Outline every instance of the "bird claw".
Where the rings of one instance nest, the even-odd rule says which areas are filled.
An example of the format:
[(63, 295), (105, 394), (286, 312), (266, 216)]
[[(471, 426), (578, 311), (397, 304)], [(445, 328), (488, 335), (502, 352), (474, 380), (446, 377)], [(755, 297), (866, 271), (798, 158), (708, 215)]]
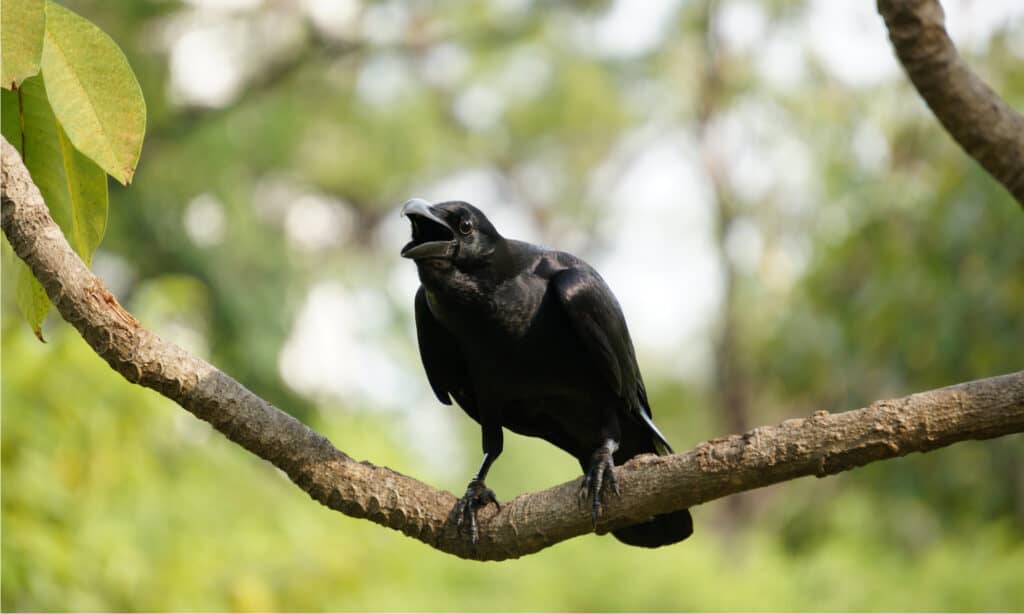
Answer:
[(591, 506), (591, 512), (593, 528), (597, 529), (597, 521), (602, 511), (602, 500), (609, 489), (617, 496), (621, 496), (618, 484), (611, 450), (605, 447), (597, 449), (592, 457), (590, 466), (584, 474), (579, 493), (581, 504), (589, 502)]
[(472, 544), (477, 544), (479, 540), (478, 525), (476, 515), (478, 510), (484, 507), (489, 503), (493, 503), (499, 512), (501, 507), (494, 492), (486, 486), (482, 480), (474, 479), (468, 485), (465, 495), (458, 500), (453, 511), (456, 517), (456, 526), (459, 534), (463, 536), (467, 532)]

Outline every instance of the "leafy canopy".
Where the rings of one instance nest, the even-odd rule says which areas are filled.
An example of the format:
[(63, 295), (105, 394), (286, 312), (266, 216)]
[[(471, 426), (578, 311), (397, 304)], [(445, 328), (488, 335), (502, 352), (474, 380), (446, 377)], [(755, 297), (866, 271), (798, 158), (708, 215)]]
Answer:
[[(141, 151), (146, 121), (146, 109), (141, 88), (123, 52), (113, 40), (88, 20), (51, 1), (29, 0), (5, 0), (2, 6), (3, 29), (2, 34), (2, 134), (17, 147), (54, 218), (78, 254), (87, 264), (103, 238), (108, 216), (107, 173), (126, 186), (132, 179)], [(17, 304), (38, 338), (42, 341), (41, 325), (51, 306), (45, 292), (24, 263), (18, 261)]]

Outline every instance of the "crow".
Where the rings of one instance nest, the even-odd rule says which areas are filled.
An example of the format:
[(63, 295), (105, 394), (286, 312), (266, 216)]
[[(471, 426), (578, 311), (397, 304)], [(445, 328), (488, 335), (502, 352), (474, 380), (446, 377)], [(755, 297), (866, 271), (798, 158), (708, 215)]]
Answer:
[[(589, 505), (595, 529), (607, 491), (619, 494), (614, 467), (642, 453), (672, 454), (671, 447), (655, 425), (624, 316), (614, 295), (597, 271), (574, 255), (502, 237), (481, 211), (467, 202), (453, 201), (431, 205), (420, 198), (406, 201), (400, 212), (412, 222), (412, 240), (401, 249), (401, 256), (414, 260), (421, 284), (415, 296), (415, 318), (420, 355), (430, 386), (440, 402), (449, 406), (453, 400), (482, 427), (483, 463), (453, 510), (459, 530), (475, 544), (478, 540), (477, 510), (492, 502), (501, 509), (494, 492), (484, 484), (489, 468), (503, 450), (503, 427), (519, 434), (541, 438), (576, 457), (585, 473), (580, 493)], [(623, 543), (651, 548), (679, 542), (692, 534), (692, 518), (685, 509), (612, 531)]]

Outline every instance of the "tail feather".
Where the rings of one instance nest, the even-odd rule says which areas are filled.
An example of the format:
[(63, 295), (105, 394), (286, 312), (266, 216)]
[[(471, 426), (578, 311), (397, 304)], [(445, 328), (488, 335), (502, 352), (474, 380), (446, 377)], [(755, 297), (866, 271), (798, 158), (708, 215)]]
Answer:
[(641, 380), (637, 387), (638, 398), (640, 406), (631, 411), (633, 415), (640, 418), (653, 437), (653, 445), (657, 454), (661, 456), (673, 454), (673, 450), (667, 440), (652, 420), (652, 413), (644, 384)]
[(683, 541), (693, 533), (692, 518), (688, 510), (681, 510), (672, 513), (656, 516), (649, 521), (613, 531), (613, 535), (620, 541), (628, 545), (651, 548), (665, 546)]
[[(617, 530), (612, 533), (619, 541), (634, 546), (652, 548), (673, 544), (684, 540), (693, 533), (693, 523), (689, 510), (680, 510), (671, 513), (655, 516), (651, 520)], [(673, 450), (653, 421), (648, 413), (640, 410), (639, 414), (647, 431), (643, 433), (632, 432), (624, 433), (623, 441), (615, 460), (618, 465), (638, 454), (654, 452), (661, 456), (672, 454)], [(646, 407), (646, 394), (642, 398)]]
[(659, 456), (666, 456), (674, 453), (674, 452), (667, 440), (654, 423), (651, 417), (643, 411), (639, 411), (639, 416), (648, 428), (650, 429), (653, 440), (653, 444), (656, 452)]

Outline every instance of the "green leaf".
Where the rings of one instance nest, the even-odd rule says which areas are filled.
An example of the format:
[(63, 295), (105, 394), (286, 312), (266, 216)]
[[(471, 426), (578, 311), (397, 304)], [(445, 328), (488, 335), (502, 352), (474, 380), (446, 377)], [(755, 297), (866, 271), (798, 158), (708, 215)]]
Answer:
[(140, 86), (123, 53), (113, 40), (88, 20), (48, 0), (46, 4), (46, 25), (41, 64), (42, 73), (53, 111), (74, 146), (122, 184), (130, 183), (140, 154), (145, 129), (146, 109)]
[(2, 23), (0, 30), (0, 86), (6, 89), (14, 89), (25, 79), (38, 73), (40, 69), (40, 57), (42, 52), (45, 22), (44, 0), (4, 0), (0, 6), (0, 19)]
[(18, 273), (16, 297), (17, 306), (28, 322), (39, 341), (45, 342), (41, 329), (41, 325), (49, 310), (51, 304), (42, 286), (25, 263), (19, 260), (18, 265)]
[(18, 98), (20, 92), (0, 89), (0, 131), (10, 144), (16, 148), (20, 153), (22, 150), (21, 134), (22, 136), (21, 121)]
[[(21, 123), (6, 117), (3, 124), (4, 134), (9, 140), (14, 137), (24, 141), (23, 160), (46, 203), (54, 220), (61, 228), (69, 242), (87, 265), (105, 233), (108, 210), (107, 178), (105, 172), (72, 145), (50, 108), (42, 78), (38, 76), (24, 80), (17, 94), (4, 92), (3, 111), (7, 117), (12, 109), (17, 111), (18, 95), (21, 99)], [(43, 289), (25, 265), (21, 262), (17, 287), (17, 304), (38, 337), (42, 340), (40, 327), (50, 305)], [(22, 125), (24, 133), (16, 134)]]
[(25, 150), (23, 159), (50, 210), (51, 215), (61, 228), (69, 242), (86, 264), (91, 263), (91, 257), (105, 234), (108, 211), (108, 197), (106, 175), (98, 166), (74, 147), (68, 139), (48, 103), (48, 91), (39, 77), (26, 80), (21, 87), (24, 121)]

